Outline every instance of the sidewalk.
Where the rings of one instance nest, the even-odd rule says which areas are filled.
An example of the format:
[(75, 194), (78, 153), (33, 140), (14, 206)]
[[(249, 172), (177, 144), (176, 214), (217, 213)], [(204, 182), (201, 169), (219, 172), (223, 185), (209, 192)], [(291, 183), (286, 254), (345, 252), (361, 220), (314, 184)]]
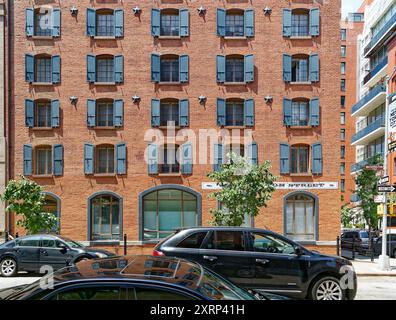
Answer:
[(396, 259), (390, 259), (391, 269), (388, 271), (381, 271), (379, 268), (379, 263), (378, 258), (374, 258), (374, 262), (371, 262), (370, 258), (358, 256), (355, 260), (351, 261), (354, 267), (357, 274), (357, 276), (395, 276), (396, 278)]

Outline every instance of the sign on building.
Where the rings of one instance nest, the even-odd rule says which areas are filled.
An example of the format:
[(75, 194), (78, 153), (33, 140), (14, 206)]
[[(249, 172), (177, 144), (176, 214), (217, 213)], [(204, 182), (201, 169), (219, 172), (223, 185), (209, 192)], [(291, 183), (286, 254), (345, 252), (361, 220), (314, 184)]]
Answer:
[(389, 151), (394, 151), (395, 148), (396, 150), (396, 100), (395, 100), (390, 103), (389, 107), (389, 111), (388, 130), (388, 145)]

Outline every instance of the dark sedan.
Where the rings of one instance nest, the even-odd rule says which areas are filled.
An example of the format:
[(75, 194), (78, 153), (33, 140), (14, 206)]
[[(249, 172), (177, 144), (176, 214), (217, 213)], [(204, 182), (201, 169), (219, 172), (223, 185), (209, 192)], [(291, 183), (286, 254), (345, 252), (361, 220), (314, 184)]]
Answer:
[[(64, 268), (46, 276), (31, 285), (0, 290), (0, 300), (267, 300), (266, 296), (258, 294), (254, 295), (238, 287), (221, 277), (198, 264), (181, 259), (163, 257), (141, 256), (130, 256), (84, 261), (80, 262), (75, 265)], [(42, 283), (51, 283), (51, 287), (46, 288)]]
[(352, 299), (356, 296), (357, 284), (357, 277), (350, 261), (340, 257), (324, 255), (307, 249), (299, 244), (271, 231), (252, 228), (209, 227), (211, 228), (193, 228), (179, 231), (166, 239), (155, 248), (153, 255), (160, 255), (179, 257), (195, 261), (215, 271), (241, 287), (268, 292), (277, 293), (295, 298), (322, 300), (335, 300)]
[(10, 277), (14, 276), (20, 271), (35, 272), (39, 272), (43, 266), (48, 266), (54, 270), (59, 269), (82, 260), (89, 259), (110, 257), (115, 255), (114, 253), (104, 250), (94, 248), (86, 247), (79, 243), (65, 237), (49, 235), (33, 235), (19, 238), (5, 243), (0, 246), (0, 274), (5, 277)]
[[(390, 257), (396, 258), (396, 234), (388, 234), (387, 237), (387, 251)], [(382, 252), (382, 236), (375, 240), (374, 245), (374, 249), (376, 254), (381, 254)]]

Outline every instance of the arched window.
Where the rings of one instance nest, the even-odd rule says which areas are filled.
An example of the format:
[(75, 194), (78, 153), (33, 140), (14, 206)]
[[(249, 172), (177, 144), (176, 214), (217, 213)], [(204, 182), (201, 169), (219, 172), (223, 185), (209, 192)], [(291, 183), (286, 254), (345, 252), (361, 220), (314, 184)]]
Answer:
[(162, 10), (161, 11), (161, 18), (160, 25), (161, 23), (160, 34), (162, 36), (179, 36), (179, 29), (180, 31), (179, 24), (180, 20), (179, 15), (179, 10), (175, 9), (164, 9)]
[(317, 200), (312, 196), (306, 193), (296, 193), (287, 197), (285, 201), (285, 235), (294, 240), (316, 240), (317, 234), (316, 230), (317, 222)]
[(114, 36), (114, 11), (111, 9), (100, 9), (96, 11), (96, 35), (99, 36)]
[(295, 37), (309, 36), (310, 35), (309, 24), (309, 10), (305, 9), (294, 9), (292, 12), (292, 36)]
[(242, 37), (245, 35), (244, 32), (244, 10), (236, 9), (231, 9), (226, 11), (226, 15), (225, 26), (226, 26), (225, 35), (227, 37)]
[[(244, 100), (240, 99), (227, 99), (226, 102), (226, 126), (243, 126), (244, 124), (244, 117), (245, 109), (244, 104), (245, 104)], [(242, 71), (243, 73), (243, 68)]]
[(110, 99), (98, 99), (96, 103), (96, 126), (99, 127), (113, 127), (114, 125), (114, 114), (113, 116), (114, 108), (114, 100)]
[(165, 174), (170, 174), (179, 173), (180, 171), (180, 165), (179, 161), (180, 157), (179, 155), (180, 149), (179, 151), (179, 146), (174, 144), (164, 144), (160, 149), (160, 161), (159, 172)]
[(119, 240), (120, 238), (121, 202), (119, 197), (113, 194), (104, 193), (95, 196), (89, 200), (90, 216), (90, 240), (94, 241), (97, 240)]
[(34, 159), (35, 167), (34, 174), (37, 175), (52, 175), (53, 172), (52, 167), (52, 146), (46, 145), (42, 145), (34, 148)]
[(179, 126), (179, 100), (175, 99), (162, 99), (160, 102), (160, 126), (168, 126), (168, 122), (170, 122), (175, 126)]
[(292, 82), (305, 82), (309, 81), (309, 55), (300, 54), (298, 55), (293, 55), (292, 58)]
[(95, 163), (96, 164), (95, 173), (100, 174), (111, 174), (115, 172), (115, 149), (114, 145), (111, 145), (105, 144), (103, 145), (98, 145), (95, 149), (96, 152)]
[(53, 228), (52, 232), (57, 233), (60, 231), (60, 199), (54, 195), (53, 195), (49, 193), (45, 193), (45, 202), (43, 206), (43, 211), (47, 213), (53, 213), (57, 220), (57, 225)]
[(97, 76), (96, 82), (109, 83), (115, 82), (114, 81), (114, 56), (110, 55), (100, 55), (96, 57), (96, 78)]
[(35, 70), (35, 78), (34, 82), (41, 83), (51, 83), (52, 81), (52, 60), (50, 55), (42, 54), (34, 56), (35, 64), (34, 62)]
[(245, 81), (244, 78), (244, 56), (240, 55), (230, 55), (226, 56), (226, 77), (225, 81), (227, 82), (234, 83), (232, 82), (240, 83)]
[(192, 227), (200, 225), (200, 205), (201, 197), (193, 191), (189, 192), (186, 188), (179, 188), (169, 186), (169, 188), (165, 187), (158, 188), (143, 194), (141, 197), (142, 205), (141, 209), (142, 213), (143, 240), (158, 240), (166, 237), (179, 228)]
[(290, 165), (291, 165), (290, 169), (290, 173), (295, 174), (307, 174), (309, 171), (309, 162), (310, 146), (308, 145), (294, 145), (290, 147), (291, 153), (290, 158), (291, 160)]
[(308, 126), (309, 124), (309, 100), (307, 99), (301, 98), (297, 98), (292, 100), (292, 126)]
[(41, 8), (36, 8), (34, 11), (34, 35), (37, 36), (41, 36), (45, 37), (52, 36), (52, 27), (51, 14), (51, 10), (50, 8), (40, 7)]
[(175, 55), (161, 55), (160, 60), (161, 65), (160, 68), (160, 81), (163, 82), (179, 82), (179, 56)]
[(51, 100), (45, 99), (42, 99), (34, 101), (34, 125), (35, 127), (46, 128), (51, 128), (52, 124), (51, 107)]

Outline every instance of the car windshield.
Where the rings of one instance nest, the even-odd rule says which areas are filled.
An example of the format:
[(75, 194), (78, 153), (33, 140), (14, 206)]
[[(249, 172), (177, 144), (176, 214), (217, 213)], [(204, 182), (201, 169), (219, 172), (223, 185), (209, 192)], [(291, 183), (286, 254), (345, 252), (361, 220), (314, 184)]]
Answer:
[(367, 231), (360, 231), (360, 237), (362, 238), (366, 238), (364, 239), (369, 238), (369, 235)]
[(60, 239), (64, 241), (69, 247), (74, 248), (82, 248), (85, 246), (75, 241), (65, 237), (61, 237)]

